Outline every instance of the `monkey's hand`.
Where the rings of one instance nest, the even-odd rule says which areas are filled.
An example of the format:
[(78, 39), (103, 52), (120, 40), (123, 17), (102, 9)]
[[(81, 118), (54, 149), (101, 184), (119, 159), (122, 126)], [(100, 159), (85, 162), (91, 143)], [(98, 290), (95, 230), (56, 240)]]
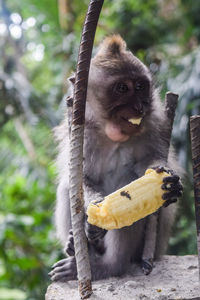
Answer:
[(158, 166), (153, 168), (157, 173), (166, 172), (171, 175), (163, 178), (163, 183), (161, 187), (165, 192), (163, 193), (162, 197), (165, 202), (163, 206), (163, 207), (167, 207), (168, 205), (177, 201), (177, 197), (178, 198), (182, 196), (183, 187), (179, 176), (174, 173), (174, 171), (162, 166)]
[(70, 256), (70, 257), (63, 259), (59, 261), (52, 266), (52, 271), (48, 274), (50, 277), (52, 281), (61, 281), (63, 282), (71, 280), (76, 280), (77, 278), (77, 272), (76, 261), (74, 256)]
[[(96, 251), (100, 254), (102, 254), (105, 252), (104, 241), (103, 243), (103, 238), (105, 234), (106, 230), (100, 230), (100, 231), (98, 230), (102, 228), (99, 228), (90, 224), (85, 225), (88, 229), (90, 235), (91, 237), (91, 234), (93, 239), (88, 240), (89, 244), (88, 246), (92, 245)], [(74, 241), (73, 233), (72, 229), (70, 229), (68, 239), (65, 246), (64, 251), (68, 256), (75, 256)], [(91, 226), (96, 228), (92, 228), (89, 226)]]
[(86, 235), (87, 237), (89, 242), (93, 244), (97, 243), (99, 240), (103, 239), (103, 238), (105, 235), (107, 231), (106, 230), (91, 224), (86, 221), (85, 228)]

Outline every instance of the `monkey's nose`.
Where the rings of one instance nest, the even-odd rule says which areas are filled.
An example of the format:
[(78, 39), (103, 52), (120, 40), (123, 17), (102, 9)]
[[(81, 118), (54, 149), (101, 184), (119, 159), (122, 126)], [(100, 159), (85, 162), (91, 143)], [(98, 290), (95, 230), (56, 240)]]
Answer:
[(143, 107), (141, 106), (134, 106), (133, 109), (134, 113), (138, 115), (142, 115), (144, 111), (143, 112)]
[(144, 113), (143, 108), (135, 108), (134, 106), (133, 110), (133, 114), (136, 116), (140, 116), (143, 115), (143, 111)]

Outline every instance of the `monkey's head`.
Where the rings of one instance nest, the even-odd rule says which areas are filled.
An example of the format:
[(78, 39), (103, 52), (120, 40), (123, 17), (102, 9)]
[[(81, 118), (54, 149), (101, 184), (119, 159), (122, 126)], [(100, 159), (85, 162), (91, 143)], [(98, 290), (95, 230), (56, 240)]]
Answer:
[[(89, 77), (88, 88), (88, 95), (87, 99), (93, 111), (93, 116), (97, 118), (101, 128), (108, 138), (116, 142), (122, 142), (127, 141), (132, 135), (140, 135), (145, 129), (145, 124), (144, 119), (151, 114), (152, 108), (153, 91), (151, 75), (147, 67), (129, 51), (126, 48), (126, 44), (122, 38), (118, 35), (114, 35), (105, 39), (101, 45), (95, 57), (92, 59)], [(141, 124), (133, 124), (135, 119), (139, 122), (141, 118)]]

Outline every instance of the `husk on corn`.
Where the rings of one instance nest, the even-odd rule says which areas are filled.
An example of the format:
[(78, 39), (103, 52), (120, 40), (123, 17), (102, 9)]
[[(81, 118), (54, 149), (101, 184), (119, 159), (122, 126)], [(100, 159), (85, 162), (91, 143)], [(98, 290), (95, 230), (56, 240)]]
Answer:
[(130, 226), (135, 222), (151, 214), (159, 209), (163, 205), (164, 201), (162, 197), (164, 191), (160, 188), (163, 183), (163, 178), (170, 175), (165, 172), (158, 173), (152, 169), (146, 169), (145, 175), (127, 185), (111, 194), (105, 197), (103, 201), (99, 203), (91, 202), (87, 209), (88, 221), (91, 224), (108, 230), (121, 228), (125, 226)]

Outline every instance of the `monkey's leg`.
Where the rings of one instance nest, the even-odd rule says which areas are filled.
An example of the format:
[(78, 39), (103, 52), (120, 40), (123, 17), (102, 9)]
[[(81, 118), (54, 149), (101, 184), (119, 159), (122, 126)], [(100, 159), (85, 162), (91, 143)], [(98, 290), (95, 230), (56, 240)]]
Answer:
[[(107, 232), (103, 240), (105, 243), (105, 250), (104, 254), (99, 255), (94, 249), (95, 248), (89, 246), (90, 261), (92, 274), (92, 279), (95, 280), (106, 278), (113, 276), (120, 276), (126, 272), (131, 260), (132, 254), (135, 258), (137, 256), (137, 252), (141, 247), (142, 242), (141, 238), (144, 227), (144, 219), (139, 221), (133, 226), (127, 227), (117, 230), (111, 230)], [(66, 281), (78, 278), (77, 277), (77, 274), (75, 261), (74, 257), (69, 257), (58, 262), (54, 264), (53, 269), (49, 274), (53, 281)]]
[[(131, 249), (123, 239), (121, 241), (120, 235), (121, 235), (119, 231), (109, 232), (109, 236), (107, 239), (107, 243), (106, 252), (102, 255), (97, 255), (93, 248), (89, 247), (90, 259), (91, 268), (92, 274), (92, 279), (96, 280), (113, 276), (118, 276), (124, 273), (128, 264), (130, 257), (127, 253), (127, 249)], [(77, 273), (75, 257), (72, 256), (57, 262), (53, 265), (52, 270), (49, 274), (52, 281), (67, 281), (77, 279)]]
[(130, 262), (131, 250), (132, 250), (131, 245), (131, 237), (129, 233), (129, 228), (124, 228), (117, 230), (112, 230), (107, 232), (104, 238), (106, 252), (102, 255), (95, 255), (92, 253), (90, 261), (91, 265), (92, 273), (92, 279), (97, 280), (114, 276), (119, 276), (125, 273)]
[[(57, 199), (56, 204), (55, 217), (56, 233), (58, 238), (59, 238), (63, 245), (65, 245), (68, 240), (68, 236), (71, 225), (70, 205), (69, 194), (68, 186), (66, 181), (64, 177), (60, 182), (57, 189)], [(67, 177), (66, 174), (65, 177)]]
[(145, 275), (147, 275), (152, 271), (153, 265), (153, 261), (155, 253), (157, 236), (157, 230), (158, 218), (158, 214), (156, 213), (147, 217), (145, 232), (144, 242), (144, 246), (142, 258), (142, 269)]

